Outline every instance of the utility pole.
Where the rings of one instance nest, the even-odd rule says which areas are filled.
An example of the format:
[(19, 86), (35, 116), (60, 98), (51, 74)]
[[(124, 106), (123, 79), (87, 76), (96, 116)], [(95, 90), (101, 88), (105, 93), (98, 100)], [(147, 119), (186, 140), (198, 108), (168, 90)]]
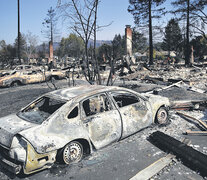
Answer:
[(21, 63), (21, 56), (20, 53), (21, 55), (20, 48), (20, 35), (21, 37), (20, 30), (20, 4), (19, 0), (18, 1), (18, 58), (20, 65)]

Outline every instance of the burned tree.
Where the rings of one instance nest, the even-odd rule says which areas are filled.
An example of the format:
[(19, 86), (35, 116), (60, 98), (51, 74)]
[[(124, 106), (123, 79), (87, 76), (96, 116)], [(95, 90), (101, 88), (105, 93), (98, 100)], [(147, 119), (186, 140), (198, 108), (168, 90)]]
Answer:
[[(85, 47), (85, 51), (84, 62), (86, 63), (86, 67), (84, 69), (84, 74), (87, 80), (90, 82), (94, 81), (94, 77), (92, 73), (98, 74), (99, 84), (100, 82), (100, 77), (99, 73), (98, 64), (95, 51), (96, 45), (96, 37), (97, 25), (96, 21), (97, 17), (97, 12), (99, 0), (86, 0), (82, 1), (78, 0), (59, 0), (59, 7), (65, 20), (69, 20), (71, 25), (70, 24), (70, 29), (71, 29), (83, 39)], [(93, 66), (89, 66), (89, 50), (88, 52), (89, 41), (92, 37), (93, 35), (94, 37), (94, 59)]]
[(161, 18), (161, 16), (164, 12), (164, 8), (161, 8), (157, 9), (158, 7), (159, 6), (165, 2), (165, 0), (129, 0), (129, 4), (128, 11), (129, 12), (134, 16), (134, 20), (135, 24), (139, 27), (148, 27), (149, 33), (149, 64), (153, 64), (153, 39), (152, 35), (153, 19), (157, 18)]
[(204, 9), (207, 5), (207, 2), (206, 1), (198, 0), (199, 1), (194, 1), (194, 3), (192, 3), (192, 6), (196, 9), (196, 13), (194, 10), (191, 14), (192, 14), (192, 18), (191, 25), (194, 29), (194, 33), (201, 35), (207, 40), (207, 36), (205, 31), (207, 23), (207, 15), (204, 11)]
[(98, 77), (98, 83), (101, 84), (101, 79), (99, 69), (99, 64), (97, 60), (96, 51), (96, 38), (97, 24), (97, 15), (99, 0), (95, 0), (94, 5), (95, 5), (94, 24), (94, 59), (96, 67), (95, 69), (96, 71), (95, 75), (96, 73)]
[(53, 61), (53, 44), (54, 34), (57, 30), (56, 29), (56, 24), (57, 20), (55, 11), (51, 6), (49, 10), (48, 9), (47, 17), (45, 18), (43, 23), (42, 24), (49, 30), (45, 31), (44, 30), (44, 34), (46, 34), (46, 36), (49, 40), (49, 53), (50, 57), (49, 55), (50, 59), (49, 60), (50, 62)]
[(38, 37), (34, 35), (30, 32), (28, 32), (25, 36), (26, 42), (25, 47), (25, 51), (28, 61), (29, 61), (32, 56), (33, 55), (34, 55), (36, 50)]
[[(190, 43), (190, 30), (194, 29), (192, 28), (196, 29), (197, 32), (202, 33), (202, 35), (206, 33), (203, 31), (204, 27), (204, 23), (205, 25), (207, 22), (207, 17), (203, 10), (207, 3), (201, 0), (174, 0), (172, 3), (176, 8), (172, 13), (180, 15), (179, 20), (183, 20), (186, 21), (186, 35), (185, 40), (186, 38), (185, 45), (185, 63), (186, 65), (190, 65), (191, 64), (190, 59), (190, 54), (191, 50)], [(201, 21), (201, 25), (200, 23)]]

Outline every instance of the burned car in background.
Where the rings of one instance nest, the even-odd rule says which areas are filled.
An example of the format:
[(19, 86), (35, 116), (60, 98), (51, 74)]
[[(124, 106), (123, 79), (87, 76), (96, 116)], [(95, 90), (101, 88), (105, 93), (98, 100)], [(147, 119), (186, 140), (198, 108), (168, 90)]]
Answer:
[(0, 78), (0, 87), (8, 87), (12, 86), (23, 85), (27, 84), (43, 82), (43, 81), (47, 80), (48, 77), (44, 75), (44, 73), (40, 70), (33, 70), (31, 71), (14, 71), (9, 74), (9, 75), (7, 74), (1, 77)]
[(38, 69), (36, 70), (21, 70), (21, 68), (25, 68), (27, 66), (18, 66), (18, 67), (15, 71), (2, 73), (2, 74), (0, 77), (0, 87), (8, 87), (12, 86), (23, 85), (27, 84), (44, 82), (45, 81), (54, 79), (56, 80), (65, 78), (67, 72), (62, 70), (56, 70), (46, 71)]
[(84, 154), (88, 154), (105, 146), (118, 141), (154, 123), (164, 124), (168, 122), (168, 113), (167, 108), (169, 104), (168, 98), (152, 95), (142, 95), (134, 91), (124, 88), (119, 87), (91, 86), (76, 87), (57, 90), (46, 94), (35, 100), (15, 114), (0, 118), (0, 146), (1, 164), (13, 173), (17, 174), (22, 170), (24, 174), (29, 174), (51, 167), (57, 159), (66, 164), (75, 163), (80, 161)]
[(64, 79), (67, 75), (68, 70), (54, 69), (49, 70), (51, 71), (46, 71), (45, 73), (48, 78), (49, 76), (49, 79), (56, 79), (54, 80)]
[(19, 65), (15, 67), (14, 70), (15, 71), (26, 71), (31, 70), (29, 71), (36, 70), (42, 70), (42, 68), (41, 67), (37, 67), (32, 65)]

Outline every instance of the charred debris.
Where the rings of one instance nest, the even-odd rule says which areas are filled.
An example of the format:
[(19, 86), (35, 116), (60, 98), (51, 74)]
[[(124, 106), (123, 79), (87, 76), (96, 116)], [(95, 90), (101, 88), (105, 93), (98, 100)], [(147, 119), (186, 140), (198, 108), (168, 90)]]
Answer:
[[(207, 154), (204, 150), (198, 151), (188, 139), (187, 144), (181, 140), (183, 137), (191, 139), (194, 136), (201, 136), (205, 137), (207, 134), (207, 119), (206, 115), (207, 103), (207, 91), (206, 80), (207, 76), (206, 72), (207, 68), (206, 64), (196, 64), (189, 67), (180, 64), (172, 65), (167, 64), (165, 65), (161, 65), (157, 64), (153, 66), (146, 66), (140, 64), (138, 69), (133, 73), (125, 75), (121, 78), (122, 82), (121, 86), (127, 87), (142, 93), (162, 95), (169, 98), (170, 102), (170, 110), (181, 122), (184, 121), (192, 125), (189, 127), (183, 128), (179, 136), (172, 133), (168, 133), (157, 131), (149, 134), (148, 139), (151, 143), (168, 154), (164, 157), (155, 162), (138, 173), (133, 179), (149, 179), (153, 177), (172, 162), (180, 161), (187, 167), (199, 173), (203, 177), (207, 177), (206, 170), (205, 159), (207, 158)], [(207, 144), (203, 144), (204, 149)], [(176, 129), (172, 130), (176, 132)]]
[[(207, 134), (207, 70), (207, 64), (195, 64), (190, 67), (187, 67), (183, 64), (163, 64), (158, 62), (152, 66), (148, 66), (144, 63), (141, 62), (137, 63), (129, 62), (131, 58), (125, 57), (119, 61), (117, 61), (113, 68), (108, 65), (103, 66), (101, 71), (102, 83), (104, 85), (112, 85), (124, 87), (134, 90), (140, 93), (149, 94), (153, 94), (163, 96), (169, 98), (170, 102), (170, 112), (173, 118), (170, 118), (171, 123), (175, 118), (179, 118), (180, 123), (186, 122), (190, 125), (181, 128), (175, 125), (168, 128), (175, 128), (164, 133), (159, 131), (152, 132), (148, 132), (147, 137), (150, 142), (167, 154), (167, 155), (142, 171), (136, 175), (136, 179), (143, 177), (151, 172), (151, 177), (147, 176), (148, 179), (155, 175), (173, 161), (181, 161), (184, 165), (200, 174), (201, 176), (206, 177), (206, 167), (205, 162), (207, 151), (194, 149), (194, 145), (189, 142), (185, 143), (182, 139), (183, 137), (191, 139), (191, 137), (197, 136), (201, 136), (205, 137)], [(62, 79), (63, 84), (71, 86), (77, 85), (78, 80), (85, 80), (84, 76), (80, 67), (76, 68), (67, 68), (60, 70), (50, 70), (50, 72), (44, 73), (44, 71), (36, 69), (31, 69), (32, 73), (27, 75), (33, 75), (37, 76), (38, 73), (48, 75), (48, 80), (49, 78), (56, 88), (53, 77), (57, 77), (54, 79)], [(9, 73), (2, 74), (2, 78), (14, 75), (8, 72)], [(156, 165), (156, 171), (152, 171)], [(172, 131), (177, 133), (176, 134), (172, 133), (168, 133)], [(206, 147), (205, 143), (202, 147)], [(46, 79), (41, 80), (46, 82)]]

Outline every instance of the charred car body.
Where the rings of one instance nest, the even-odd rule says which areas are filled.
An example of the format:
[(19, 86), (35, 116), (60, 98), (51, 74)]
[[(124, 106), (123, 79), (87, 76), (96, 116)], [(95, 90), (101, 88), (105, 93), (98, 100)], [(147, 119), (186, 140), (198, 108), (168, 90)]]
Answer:
[(120, 140), (148, 126), (152, 123), (167, 123), (168, 119), (168, 113), (165, 107), (169, 106), (169, 100), (163, 97), (150, 95), (151, 96), (144, 96), (134, 91), (119, 87), (91, 86), (82, 86), (57, 90), (46, 94), (37, 99), (21, 110), (16, 114), (9, 115), (0, 119), (0, 147), (1, 163), (17, 175), (22, 169), (25, 174), (30, 174), (52, 166), (56, 159), (61, 160), (63, 163), (68, 164), (80, 161), (84, 154), (90, 154), (95, 149), (99, 149), (109, 144)]
[(66, 77), (66, 71), (58, 70), (45, 71), (39, 70), (17, 70), (9, 73), (5, 73), (0, 76), (0, 87), (7, 87), (19, 85), (23, 85), (27, 84), (45, 82), (43, 81), (54, 79), (62, 79)]
[(45, 81), (48, 78), (41, 72), (43, 71), (38, 70), (35, 70), (31, 71), (15, 71), (11, 72), (11, 74), (0, 77), (0, 87), (7, 87), (11, 86), (22, 85), (34, 83), (37, 83)]
[(55, 69), (51, 69), (50, 71), (46, 71), (46, 74), (48, 77), (56, 79), (56, 80), (65, 78), (66, 76), (68, 71), (67, 70)]

